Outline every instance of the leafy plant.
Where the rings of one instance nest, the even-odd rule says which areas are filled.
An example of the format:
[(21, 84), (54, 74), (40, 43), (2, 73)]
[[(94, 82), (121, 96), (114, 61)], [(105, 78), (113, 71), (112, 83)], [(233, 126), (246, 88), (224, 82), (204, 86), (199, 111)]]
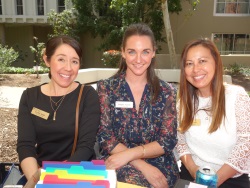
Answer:
[[(77, 11), (76, 19), (78, 19), (78, 25), (82, 32), (87, 32), (91, 33), (93, 37), (100, 36), (103, 40), (99, 47), (100, 50), (104, 50), (113, 49), (119, 50), (121, 43), (123, 34), (127, 26), (131, 24), (131, 23), (142, 22), (146, 23), (150, 26), (154, 33), (157, 43), (162, 42), (166, 42), (166, 38), (164, 37), (163, 32), (165, 28), (164, 26), (162, 4), (165, 0), (100, 0), (72, 0), (74, 6)], [(168, 2), (168, 9), (170, 13), (178, 13), (182, 11), (181, 0), (172, 0)], [(195, 10), (200, 0), (185, 0), (190, 3), (191, 7)], [(158, 46), (158, 50), (162, 50), (160, 46)]]
[(104, 52), (103, 53), (103, 58), (101, 59), (104, 65), (112, 68), (117, 68), (120, 60), (121, 58), (121, 52), (116, 50), (109, 50)]
[(154, 32), (157, 41), (165, 41), (165, 39), (162, 35), (162, 31), (164, 27), (162, 16), (161, 7), (161, 3), (159, 3), (154, 0), (148, 0), (130, 1), (126, 3), (122, 3), (109, 0), (100, 1), (94, 0), (73, 0), (73, 3), (78, 13), (77, 17), (80, 28), (82, 32), (87, 32), (91, 33), (93, 37), (100, 36), (103, 40), (99, 47), (100, 50), (105, 50), (112, 49), (119, 50), (121, 43), (123, 34), (127, 26), (132, 23), (139, 22), (143, 22), (148, 23)]
[(9, 46), (3, 46), (1, 43), (0, 46), (0, 73), (2, 73), (6, 67), (12, 66), (11, 65), (12, 63), (16, 61), (19, 56), (19, 53), (15, 51), (12, 47), (10, 48), (7, 47)]
[(241, 73), (242, 65), (239, 64), (235, 62), (234, 64), (230, 64), (229, 67), (229, 71), (230, 69), (231, 74), (235, 75), (236, 74), (240, 74)]
[(18, 57), (17, 61), (23, 61), (21, 62), (25, 61), (25, 60), (28, 56), (28, 52), (23, 50), (23, 48), (21, 46), (23, 45), (17, 44), (14, 46), (13, 47), (15, 50), (16, 51), (19, 53), (19, 57)]
[(54, 10), (51, 10), (50, 14), (49, 12), (48, 15), (48, 20), (53, 30), (53, 34), (50, 34), (49, 37), (50, 38), (54, 36), (63, 35), (71, 36), (77, 40), (79, 40), (79, 35), (78, 37), (79, 31), (77, 27), (77, 20), (75, 16), (75, 9), (73, 8), (70, 9), (67, 9), (60, 13), (58, 13)]
[(42, 57), (43, 57), (44, 47), (45, 49), (45, 43), (40, 43), (39, 44), (38, 39), (37, 37), (33, 37), (33, 38), (35, 41), (35, 46), (30, 46), (30, 49), (31, 51), (35, 56), (34, 62), (36, 66), (40, 66), (40, 65), (44, 67), (45, 67), (45, 64)]
[(248, 67), (241, 67), (241, 73), (246, 76), (250, 76), (250, 68)]

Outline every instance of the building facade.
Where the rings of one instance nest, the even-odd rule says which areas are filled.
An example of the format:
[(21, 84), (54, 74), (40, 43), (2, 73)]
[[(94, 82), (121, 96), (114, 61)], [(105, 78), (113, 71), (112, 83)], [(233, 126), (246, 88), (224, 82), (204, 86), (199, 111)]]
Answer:
[[(174, 38), (176, 53), (180, 54), (184, 46), (184, 44), (193, 39), (202, 38), (210, 38), (215, 42), (221, 54), (224, 65), (228, 66), (228, 65), (236, 63), (250, 67), (250, 0), (245, 0), (241, 1), (237, 0), (201, 0), (195, 11), (190, 10), (190, 6), (187, 2), (183, 3), (183, 11), (178, 14), (174, 14), (170, 15), (170, 20)], [(167, 54), (167, 45), (163, 43), (164, 49), (159, 56), (161, 67), (164, 59), (168, 59), (168, 56), (162, 54)]]
[[(188, 1), (182, 1), (183, 10), (178, 14), (171, 14), (170, 19), (175, 45), (176, 53), (180, 55), (185, 43), (193, 39), (204, 37), (210, 38), (215, 42), (219, 49), (225, 66), (236, 63), (246, 66), (250, 66), (250, 0), (201, 0), (196, 10), (192, 11)], [(0, 37), (1, 43), (11, 46), (20, 51), (20, 54), (25, 60), (17, 62), (15, 66), (26, 67), (30, 67), (34, 65), (33, 61), (34, 57), (28, 46), (34, 46), (36, 42), (32, 37), (37, 37), (39, 42), (46, 42), (48, 34), (52, 31), (48, 23), (47, 16), (51, 9), (60, 12), (73, 6), (69, 3), (65, 5), (64, 0), (0, 0)], [(102, 52), (97, 50), (101, 39), (97, 38), (93, 39), (90, 34), (82, 34), (81, 38), (81, 42), (83, 49), (83, 67), (86, 68), (92, 67), (93, 68), (103, 67), (101, 60)], [(169, 64), (168, 47), (166, 43), (161, 43), (162, 51), (156, 56), (159, 64), (158, 68), (170, 68)]]
[(29, 46), (34, 46), (37, 42), (34, 37), (38, 38), (38, 42), (46, 42), (48, 34), (51, 33), (51, 28), (49, 24), (48, 25), (47, 15), (52, 9), (58, 12), (65, 10), (70, 4), (66, 6), (64, 0), (0, 0), (0, 38), (1, 44), (6, 45), (15, 49), (19, 51), (20, 55), (20, 60), (14, 64), (15, 66), (26, 67), (32, 67), (34, 64), (34, 56), (31, 52)]

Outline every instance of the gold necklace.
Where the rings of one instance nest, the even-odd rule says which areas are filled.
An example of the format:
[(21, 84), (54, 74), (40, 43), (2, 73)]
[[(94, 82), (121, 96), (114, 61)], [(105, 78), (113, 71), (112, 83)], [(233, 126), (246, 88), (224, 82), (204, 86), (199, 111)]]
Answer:
[(66, 95), (65, 95), (58, 101), (61, 101), (58, 106), (56, 104), (57, 108), (55, 109), (54, 110), (53, 105), (52, 101), (53, 101), (51, 97), (50, 95), (50, 102), (52, 110), (54, 111), (53, 118), (54, 122), (56, 119), (56, 113), (58, 109), (62, 103), (64, 98), (65, 98)]
[[(52, 100), (51, 95), (50, 96), (50, 102), (52, 110), (54, 111), (53, 118), (54, 122), (56, 119), (56, 113), (63, 101), (65, 97), (68, 93), (70, 91), (72, 83), (69, 87), (69, 88), (65, 95), (63, 95), (63, 96), (60, 100), (56, 102)], [(56, 109), (54, 109), (53, 104), (54, 102), (55, 106), (57, 106)], [(58, 104), (58, 106), (56, 105)]]
[(63, 97), (59, 100), (56, 102), (50, 97), (50, 99), (55, 105), (56, 107), (58, 103), (62, 100), (63, 100), (64, 97)]

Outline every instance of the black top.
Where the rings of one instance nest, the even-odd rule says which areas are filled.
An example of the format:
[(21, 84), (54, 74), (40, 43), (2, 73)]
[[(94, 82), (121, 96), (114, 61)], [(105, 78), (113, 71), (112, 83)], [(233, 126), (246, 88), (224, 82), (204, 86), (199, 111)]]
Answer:
[[(17, 150), (20, 162), (27, 157), (32, 157), (36, 158), (39, 165), (41, 166), (42, 161), (62, 161), (66, 160), (71, 161), (82, 161), (91, 160), (94, 155), (94, 145), (96, 138), (96, 133), (99, 125), (100, 117), (100, 109), (98, 95), (92, 86), (84, 86), (82, 97), (79, 110), (79, 128), (77, 145), (76, 150), (73, 156), (70, 156), (72, 150), (75, 130), (75, 118), (77, 101), (81, 84), (72, 92), (66, 95), (56, 113), (56, 121), (53, 120), (54, 111), (52, 109), (49, 96), (45, 95), (41, 92), (41, 86), (26, 89), (22, 94), (19, 106), (18, 121), (18, 131)], [(34, 107), (49, 113), (49, 116), (47, 120), (30, 113)], [(62, 95), (58, 97), (51, 97), (55, 102), (61, 99)]]

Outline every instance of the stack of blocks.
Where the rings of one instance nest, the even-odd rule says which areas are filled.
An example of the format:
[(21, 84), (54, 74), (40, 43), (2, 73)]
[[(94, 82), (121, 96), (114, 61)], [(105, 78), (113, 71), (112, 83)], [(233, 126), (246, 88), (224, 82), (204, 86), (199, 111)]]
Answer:
[(93, 161), (71, 162), (64, 162), (44, 161), (42, 167), (40, 179), (35, 188), (54, 188), (55, 186), (58, 188), (78, 188), (76, 187), (83, 188), (81, 187), (88, 188), (116, 188), (116, 175), (115, 170), (107, 170), (105, 164), (103, 160), (91, 160)]

